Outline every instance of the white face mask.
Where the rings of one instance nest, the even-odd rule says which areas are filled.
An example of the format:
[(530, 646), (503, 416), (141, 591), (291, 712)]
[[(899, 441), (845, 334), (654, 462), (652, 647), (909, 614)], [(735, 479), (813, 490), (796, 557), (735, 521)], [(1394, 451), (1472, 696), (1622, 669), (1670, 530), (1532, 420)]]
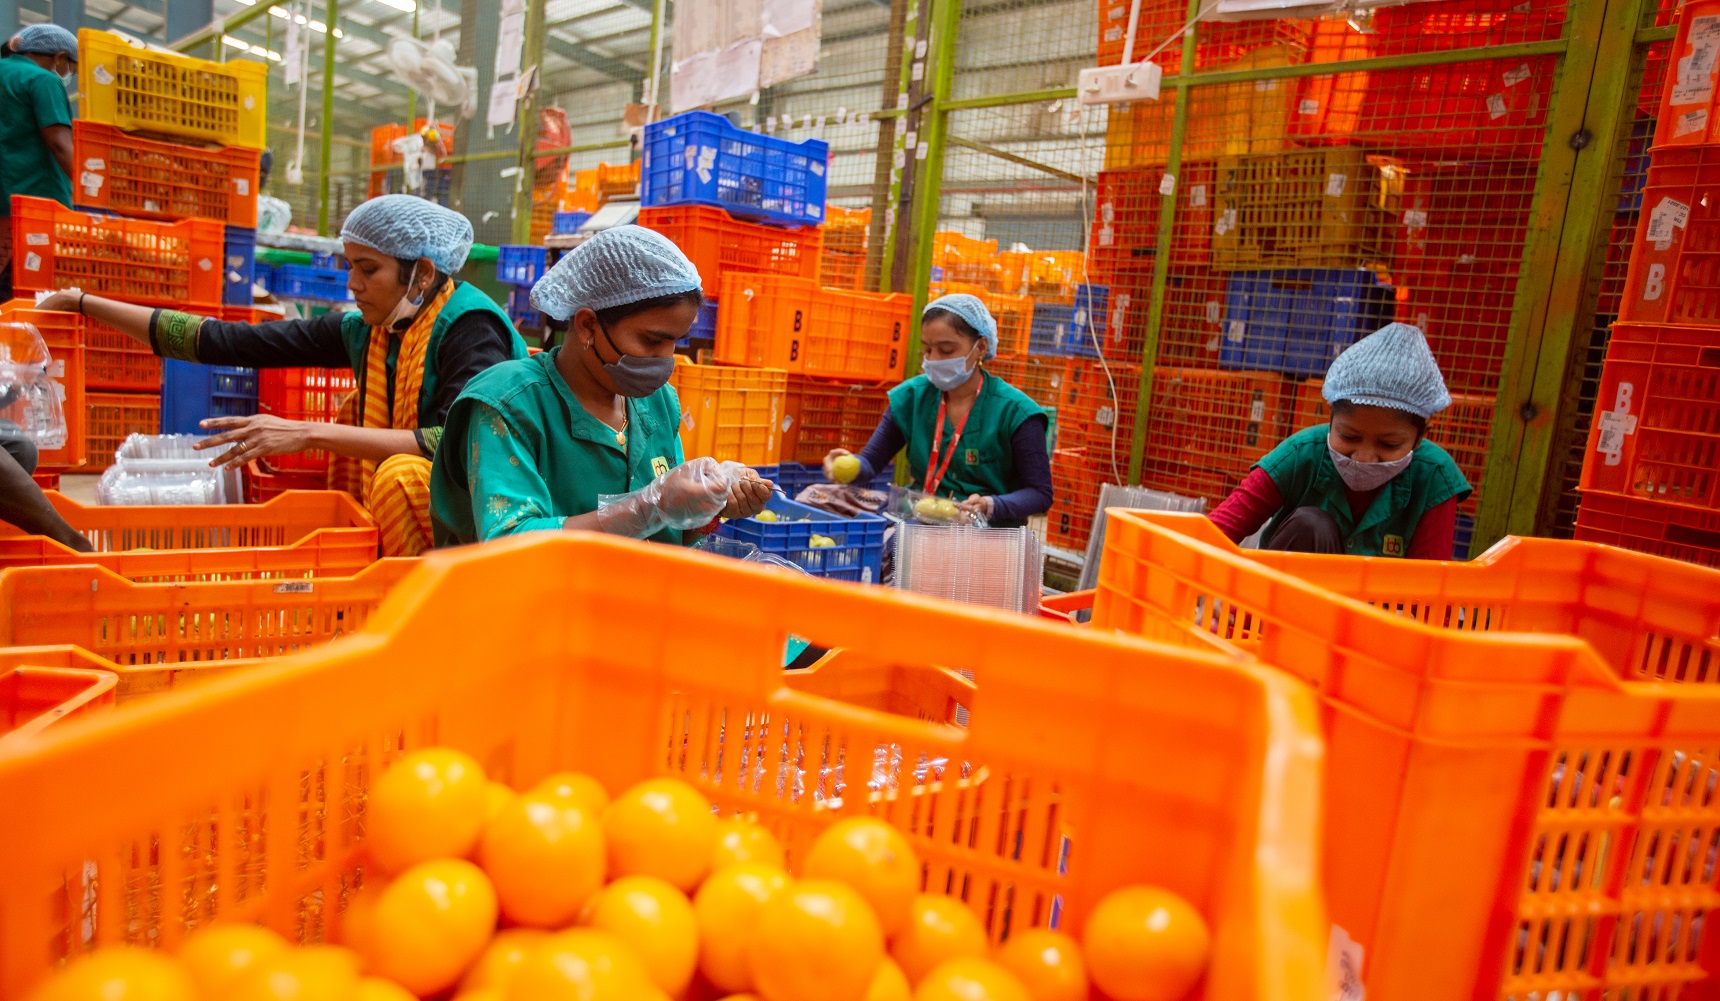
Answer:
[(1328, 438), (1328, 449), (1333, 463), (1346, 486), (1358, 492), (1369, 492), (1384, 485), (1407, 469), (1414, 457), (1413, 449), (1399, 459), (1385, 462), (1362, 462), (1340, 453), (1332, 447)]
[(931, 384), (942, 392), (950, 392), (964, 384), (971, 377), (973, 370), (968, 364), (972, 354), (971, 348), (968, 354), (955, 358), (923, 361), (922, 370)]
[(410, 289), (415, 280), (419, 270), (415, 264), (408, 285), (408, 292), (403, 295), (381, 326), (388, 331), (395, 330), (397, 326), (414, 318), (426, 299), (426, 295), (422, 292), (415, 301), (411, 296)]

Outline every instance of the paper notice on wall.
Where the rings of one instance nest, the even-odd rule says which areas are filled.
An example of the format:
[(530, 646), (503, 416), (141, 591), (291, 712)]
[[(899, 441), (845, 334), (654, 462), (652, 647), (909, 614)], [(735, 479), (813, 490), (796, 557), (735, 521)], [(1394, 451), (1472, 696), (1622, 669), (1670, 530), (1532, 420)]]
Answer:
[(486, 116), (486, 122), (489, 127), (496, 128), (511, 126), (514, 122), (517, 108), (517, 81), (510, 79), (498, 79), (492, 84)]
[(1192, 207), (1202, 207), (1206, 205), (1207, 201), (1207, 187), (1203, 184), (1191, 185), (1188, 190), (1189, 194), (1189, 205)]
[(813, 27), (819, 13), (817, 0), (760, 0), (760, 31), (763, 38), (779, 38)]
[(498, 32), (492, 80), (499, 80), (516, 76), (521, 66), (525, 18), (525, 11), (519, 8), (517, 0), (507, 0), (503, 6), (503, 14)]
[(1165, 196), (1174, 195), (1176, 188), (1177, 178), (1172, 174), (1167, 173), (1161, 176), (1159, 187), (1159, 192), (1161, 196)]

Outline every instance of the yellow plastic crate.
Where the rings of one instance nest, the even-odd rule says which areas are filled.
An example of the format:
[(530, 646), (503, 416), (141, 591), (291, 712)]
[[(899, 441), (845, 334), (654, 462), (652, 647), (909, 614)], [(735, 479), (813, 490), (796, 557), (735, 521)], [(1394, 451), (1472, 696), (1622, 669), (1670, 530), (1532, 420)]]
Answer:
[(207, 140), (223, 145), (260, 149), (265, 146), (267, 66), (249, 61), (222, 63), (134, 46), (120, 35), (83, 28), (79, 32), (80, 118), (126, 130), (168, 134)]
[(680, 432), (686, 457), (706, 456), (753, 465), (771, 465), (779, 461), (788, 376), (786, 370), (703, 365), (678, 363), (671, 381), (679, 396), (682, 413)]
[[(1183, 162), (1214, 157), (1279, 151), (1291, 147), (1286, 137), (1295, 87), (1292, 81), (1265, 80), (1197, 87), (1192, 90), (1183, 151)], [(1113, 106), (1108, 117), (1105, 170), (1165, 164), (1168, 157), (1175, 101), (1173, 92), (1167, 90), (1160, 100)], [(1287, 45), (1265, 46), (1232, 63), (1211, 68), (1212, 73), (1289, 65), (1299, 59), (1299, 48)]]
[(1354, 267), (1386, 259), (1390, 217), (1374, 204), (1379, 174), (1361, 150), (1351, 147), (1330, 147), (1221, 158), (1218, 165), (1213, 214), (1212, 266), (1219, 270), (1288, 267)]

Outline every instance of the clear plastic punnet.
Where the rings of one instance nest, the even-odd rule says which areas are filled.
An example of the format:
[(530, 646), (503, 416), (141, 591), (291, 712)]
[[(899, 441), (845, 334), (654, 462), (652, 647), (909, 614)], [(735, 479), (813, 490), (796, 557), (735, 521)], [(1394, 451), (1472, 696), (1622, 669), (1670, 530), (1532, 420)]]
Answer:
[(0, 326), (0, 437), (26, 439), (42, 450), (58, 449), (66, 444), (68, 434), (64, 411), (65, 390), (55, 375), (63, 375), (64, 360), (54, 360), (38, 330), (29, 323), (3, 322)]
[(104, 472), (97, 486), (98, 501), (105, 505), (201, 505), (243, 502), (242, 481), (238, 470), (223, 470), (210, 467), (213, 453), (196, 451), (193, 446), (202, 437), (189, 435), (134, 435), (128, 437), (117, 451), (114, 464)]

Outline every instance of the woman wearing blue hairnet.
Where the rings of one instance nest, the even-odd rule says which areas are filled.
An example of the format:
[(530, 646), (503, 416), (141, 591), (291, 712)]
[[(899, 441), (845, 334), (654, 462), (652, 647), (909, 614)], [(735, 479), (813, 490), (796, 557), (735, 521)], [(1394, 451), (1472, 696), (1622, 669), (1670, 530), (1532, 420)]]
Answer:
[(676, 391), (668, 384), (676, 363), (673, 346), (690, 331), (702, 302), (700, 274), (679, 248), (656, 231), (629, 225), (602, 231), (563, 257), (531, 290), (533, 306), (569, 326), (563, 344), (528, 359), (500, 364), (471, 380), (447, 416), (446, 446), (436, 454), (431, 483), (431, 509), (437, 546), (470, 543), (536, 530), (586, 530), (680, 544), (684, 532), (709, 527), (718, 517), (746, 517), (761, 511), (773, 488), (746, 467), (702, 457), (685, 462), (679, 432), (682, 414)]
[(450, 408), (470, 379), (499, 362), (527, 356), (527, 348), (500, 307), (483, 291), (450, 277), (461, 269), (472, 244), (473, 228), (463, 216), (412, 195), (389, 195), (363, 202), (348, 215), (341, 232), (356, 311), (257, 324), (224, 322), (177, 311), (122, 303), (72, 291), (55, 293), (40, 308), (80, 312), (143, 341), (162, 357), (226, 366), (352, 368), (358, 388), (338, 424), (286, 420), (269, 414), (207, 419), (201, 425), (215, 433), (196, 447), (226, 449), (210, 465), (234, 467), (265, 456), (317, 449), (330, 452), (330, 487), (347, 490), (366, 505), (379, 525), (384, 555), (416, 555), (430, 547), (429, 477)]
[[(922, 373), (890, 390), (890, 405), (859, 457), (858, 481), (865, 484), (906, 446), (911, 483), (928, 493), (957, 499), (961, 507), (985, 516), (993, 527), (1021, 526), (1029, 516), (1048, 511), (1053, 501), (1045, 412), (1025, 394), (983, 368), (981, 363), (996, 356), (997, 324), (978, 296), (952, 293), (930, 302), (924, 310), (921, 323)], [(851, 453), (835, 448), (824, 458), (825, 477), (835, 479), (834, 462)]]

